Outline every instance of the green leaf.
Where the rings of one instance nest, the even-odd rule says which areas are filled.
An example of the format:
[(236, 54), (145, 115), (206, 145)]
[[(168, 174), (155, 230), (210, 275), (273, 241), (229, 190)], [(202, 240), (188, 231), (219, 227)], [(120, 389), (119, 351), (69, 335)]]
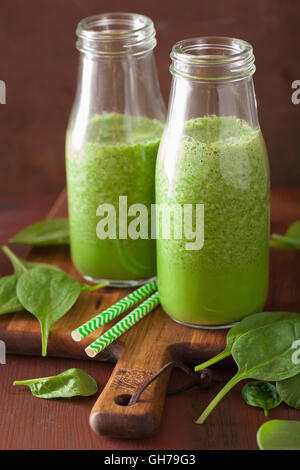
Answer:
[(202, 424), (221, 399), (239, 382), (244, 379), (250, 378), (258, 380), (273, 381), (280, 381), (296, 375), (300, 372), (300, 363), (296, 363), (292, 359), (294, 351), (293, 345), (300, 337), (300, 317), (297, 318), (279, 321), (246, 333), (239, 337), (234, 343), (232, 347), (232, 356), (238, 366), (238, 372), (223, 388), (211, 402), (196, 422), (198, 424)]
[(271, 324), (248, 333), (239, 338), (234, 344), (232, 350), (232, 355), (239, 368), (239, 374), (247, 378), (270, 381), (279, 381), (295, 375), (300, 372), (300, 363), (295, 363), (292, 359), (294, 351), (293, 345), (300, 337), (300, 317), (298, 314), (298, 318), (285, 320)]
[(277, 391), (275, 386), (267, 382), (261, 381), (257, 381), (253, 382), (250, 382), (245, 385), (242, 390), (242, 395), (246, 403), (251, 406), (256, 407), (261, 407), (264, 411), (266, 417), (269, 410), (278, 406), (282, 401), (281, 397)]
[[(42, 355), (46, 357), (48, 336), (51, 328), (55, 322), (67, 313), (77, 300), (81, 292), (89, 292), (100, 288), (110, 284), (107, 282), (97, 285), (92, 285), (82, 284), (69, 276), (57, 266), (47, 264), (31, 262), (22, 259), (16, 256), (8, 247), (4, 246), (2, 249), (12, 262), (15, 272), (12, 279), (0, 281), (0, 313), (9, 313), (8, 310), (13, 311), (17, 311), (25, 309), (34, 315), (39, 321), (41, 326), (42, 340)], [(3, 285), (3, 290), (1, 290), (1, 281)]]
[(0, 315), (3, 314), (21, 311), (25, 309), (19, 300), (16, 294), (16, 287), (19, 276), (20, 275), (14, 274), (0, 278)]
[(195, 367), (195, 371), (198, 371), (208, 367), (213, 364), (218, 362), (226, 357), (231, 355), (231, 350), (234, 343), (239, 337), (248, 332), (255, 330), (264, 326), (270, 324), (287, 319), (300, 318), (300, 314), (296, 313), (284, 312), (263, 312), (261, 313), (257, 313), (246, 317), (228, 331), (227, 336), (227, 343), (225, 348), (222, 352), (205, 362)]
[(89, 286), (80, 283), (69, 276), (59, 268), (51, 265), (38, 265), (22, 273), (17, 281), (16, 292), (17, 296), (22, 305), (39, 320), (41, 326), (42, 340), (42, 355), (46, 357), (48, 336), (51, 328), (53, 324), (66, 314), (74, 304), (78, 298), (81, 292), (95, 290), (109, 284), (105, 283), (94, 286)]
[(15, 274), (10, 276), (6, 276), (0, 279), (0, 314), (16, 312), (24, 310), (24, 307), (21, 303), (17, 296), (16, 292), (16, 288), (17, 282), (21, 274), (25, 272), (38, 266), (47, 266), (50, 268), (58, 270), (56, 266), (39, 263), (30, 262), (18, 257), (6, 246), (2, 246), (3, 252), (7, 255), (11, 262), (14, 268)]
[(277, 381), (276, 385), (278, 392), (285, 403), (289, 406), (300, 410), (300, 373), (294, 376), (281, 381)]
[(300, 250), (300, 220), (295, 222), (289, 227), (289, 228), (284, 236), (276, 234), (272, 235), (273, 240), (271, 240), (271, 245), (290, 249), (299, 250)]
[(37, 267), (23, 273), (18, 280), (16, 290), (18, 298), (25, 308), (35, 316), (40, 321), (42, 336), (42, 355), (46, 356), (48, 335), (53, 324), (66, 314), (74, 304), (78, 298), (81, 292), (81, 287), (80, 283), (70, 277), (62, 271), (49, 268), (45, 267)]
[(77, 396), (90, 396), (95, 394), (98, 389), (96, 381), (92, 377), (81, 370), (73, 368), (66, 371), (56, 376), (32, 379), (21, 381), (16, 381), (12, 384), (15, 386), (22, 385), (28, 386), (34, 396), (45, 399), (62, 398)]
[(17, 244), (27, 244), (39, 246), (56, 245), (64, 245), (69, 244), (69, 223), (68, 219), (64, 218), (59, 218), (50, 220), (38, 222), (29, 226), (22, 230), (13, 237), (10, 242)]
[(258, 446), (260, 450), (300, 450), (300, 421), (276, 420), (271, 420), (263, 424), (259, 429), (257, 433), (257, 440)]

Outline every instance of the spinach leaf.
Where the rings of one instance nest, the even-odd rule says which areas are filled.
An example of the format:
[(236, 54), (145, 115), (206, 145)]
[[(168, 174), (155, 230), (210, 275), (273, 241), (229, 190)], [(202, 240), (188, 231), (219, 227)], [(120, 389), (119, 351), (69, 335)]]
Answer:
[(282, 401), (281, 397), (277, 391), (275, 386), (267, 382), (261, 381), (257, 381), (253, 382), (250, 382), (245, 385), (242, 390), (242, 395), (244, 399), (247, 404), (256, 407), (260, 407), (264, 409), (265, 416), (267, 416), (269, 410), (278, 406)]
[(48, 335), (53, 324), (66, 314), (74, 304), (78, 298), (81, 292), (81, 287), (80, 283), (70, 277), (62, 271), (54, 270), (47, 267), (37, 267), (23, 273), (18, 280), (16, 290), (18, 298), (25, 308), (39, 320), (41, 326), (42, 340), (42, 355), (46, 356)]
[(284, 236), (276, 234), (272, 235), (273, 240), (271, 240), (271, 245), (273, 246), (277, 246), (290, 249), (299, 250), (300, 250), (300, 220), (295, 222), (289, 227), (289, 228)]
[(284, 312), (263, 312), (250, 315), (246, 317), (228, 331), (227, 336), (227, 343), (225, 348), (223, 351), (207, 361), (195, 367), (195, 371), (198, 371), (208, 367), (231, 355), (231, 350), (234, 343), (239, 337), (246, 333), (257, 329), (269, 324), (287, 319), (300, 318), (300, 314), (296, 313)]
[(77, 396), (89, 396), (95, 394), (98, 389), (96, 381), (92, 377), (81, 370), (73, 368), (66, 371), (56, 376), (32, 379), (21, 381), (16, 381), (12, 384), (15, 386), (22, 385), (28, 386), (35, 397), (46, 399), (61, 398)]
[(41, 265), (24, 272), (20, 276), (17, 282), (16, 290), (17, 296), (22, 305), (39, 320), (41, 326), (42, 340), (42, 355), (46, 357), (48, 336), (51, 328), (55, 323), (69, 311), (76, 301), (83, 290), (95, 290), (109, 284), (105, 283), (94, 286), (89, 286), (80, 283), (66, 274), (66, 273), (58, 268), (53, 269), (53, 266)]
[(46, 356), (48, 336), (51, 328), (56, 321), (66, 314), (68, 310), (72, 307), (78, 298), (81, 292), (89, 292), (103, 287), (109, 285), (108, 282), (96, 285), (92, 285), (82, 284), (69, 276), (57, 266), (40, 263), (30, 262), (17, 257), (8, 247), (4, 246), (2, 249), (12, 262), (14, 269), (15, 275), (0, 279), (0, 314), (26, 309), (31, 313), (40, 321), (42, 337), (42, 355)]
[(16, 292), (16, 286), (19, 276), (16, 274), (11, 275), (0, 278), (0, 315), (3, 314), (15, 312), (20, 311), (25, 309), (18, 299)]
[(69, 223), (68, 219), (64, 218), (55, 219), (38, 222), (29, 226), (22, 230), (13, 237), (10, 241), (11, 243), (20, 244), (27, 244), (39, 246), (56, 245), (64, 245), (69, 244)]
[(57, 266), (49, 265), (40, 263), (30, 262), (25, 260), (18, 257), (7, 247), (3, 245), (2, 249), (11, 261), (14, 268), (15, 274), (10, 276), (6, 276), (0, 279), (0, 314), (16, 312), (24, 310), (24, 307), (20, 301), (17, 296), (16, 289), (17, 282), (21, 274), (36, 267), (41, 266), (46, 266), (51, 269), (60, 270)]
[(232, 347), (232, 356), (238, 366), (238, 372), (223, 388), (211, 402), (195, 423), (202, 424), (221, 399), (239, 382), (244, 379), (250, 378), (258, 380), (273, 381), (280, 381), (296, 375), (300, 372), (300, 363), (295, 363), (292, 359), (294, 351), (293, 346), (294, 342), (300, 338), (300, 318), (294, 319), (284, 320), (273, 323), (244, 334), (235, 341)]
[(257, 440), (258, 446), (260, 450), (300, 450), (300, 421), (276, 420), (271, 420), (263, 424), (259, 429), (257, 433)]
[(300, 373), (294, 376), (281, 381), (277, 381), (276, 385), (278, 392), (285, 403), (289, 406), (300, 410)]

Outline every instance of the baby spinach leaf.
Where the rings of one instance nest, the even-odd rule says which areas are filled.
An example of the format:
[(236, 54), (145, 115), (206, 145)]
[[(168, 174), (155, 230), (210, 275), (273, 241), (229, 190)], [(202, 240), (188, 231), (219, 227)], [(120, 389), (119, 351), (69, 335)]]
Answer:
[(25, 272), (34, 268), (42, 266), (46, 266), (50, 269), (61, 270), (57, 267), (53, 265), (49, 265), (41, 263), (30, 262), (18, 257), (7, 247), (3, 245), (2, 249), (7, 256), (10, 260), (13, 266), (15, 274), (11, 276), (7, 276), (0, 279), (0, 314), (16, 312), (24, 310), (24, 307), (20, 301), (17, 296), (16, 289), (17, 282), (21, 274)]
[(24, 310), (23, 306), (19, 300), (16, 294), (16, 286), (19, 276), (16, 274), (11, 275), (0, 278), (0, 315), (3, 314)]
[(289, 406), (300, 410), (300, 373), (294, 376), (281, 381), (277, 381), (276, 385), (278, 392), (285, 403)]
[(284, 236), (276, 234), (272, 235), (273, 240), (271, 240), (271, 245), (273, 246), (277, 246), (296, 250), (300, 250), (300, 220), (295, 222), (289, 227), (289, 228)]
[(16, 381), (12, 384), (15, 386), (22, 385), (28, 386), (34, 396), (45, 399), (62, 398), (77, 396), (89, 396), (95, 394), (98, 389), (96, 381), (89, 375), (79, 369), (72, 368), (56, 376), (25, 380), (23, 381)]
[(80, 283), (69, 276), (57, 266), (47, 264), (31, 262), (22, 259), (16, 256), (8, 247), (4, 246), (2, 249), (12, 262), (14, 268), (15, 274), (10, 277), (0, 279), (0, 314), (26, 309), (31, 313), (40, 321), (42, 336), (42, 355), (46, 356), (48, 335), (53, 324), (64, 315), (71, 308), (78, 298), (81, 292), (89, 292), (100, 288), (110, 284), (107, 282), (96, 285), (89, 285)]
[(272, 420), (264, 423), (259, 429), (257, 433), (257, 443), (260, 450), (300, 450), (300, 421), (276, 420)]
[(53, 324), (66, 314), (74, 304), (78, 298), (81, 292), (85, 291), (98, 289), (109, 284), (107, 283), (91, 286), (80, 283), (66, 274), (65, 272), (58, 268), (51, 265), (39, 265), (24, 272), (20, 276), (17, 282), (16, 291), (17, 296), (22, 305), (39, 320), (41, 326), (42, 340), (42, 355), (46, 357), (48, 336), (51, 328)]
[(23, 273), (18, 280), (16, 290), (18, 298), (25, 308), (39, 320), (41, 326), (42, 340), (42, 355), (46, 357), (48, 335), (53, 324), (66, 314), (74, 304), (78, 298), (81, 292), (81, 284), (60, 270), (49, 269), (48, 267), (37, 267)]
[(280, 381), (294, 376), (300, 372), (300, 363), (295, 363), (292, 359), (294, 351), (293, 346), (294, 342), (300, 338), (300, 319), (296, 318), (276, 322), (246, 333), (239, 337), (234, 343), (232, 347), (232, 356), (238, 366), (238, 372), (223, 388), (211, 402), (195, 423), (202, 424), (221, 399), (239, 382), (244, 379), (250, 378), (258, 380), (273, 381)]
[(207, 361), (195, 367), (195, 371), (198, 371), (208, 367), (213, 364), (218, 362), (226, 357), (231, 355), (231, 350), (234, 343), (239, 337), (248, 332), (272, 323), (284, 320), (285, 319), (293, 318), (300, 319), (300, 314), (296, 313), (284, 312), (262, 312), (247, 316), (236, 325), (229, 330), (227, 334), (227, 343), (225, 348), (223, 351)]
[(64, 218), (55, 219), (38, 222), (29, 226), (22, 230), (13, 237), (10, 241), (11, 243), (20, 244), (27, 244), (39, 246), (56, 245), (62, 245), (69, 244), (69, 223), (68, 219)]
[(252, 382), (248, 382), (243, 388), (242, 391), (242, 395), (244, 399), (247, 404), (256, 407), (260, 407), (264, 409), (265, 416), (267, 416), (269, 410), (278, 406), (282, 401), (281, 397), (277, 391), (275, 386), (267, 382), (261, 381), (256, 381)]

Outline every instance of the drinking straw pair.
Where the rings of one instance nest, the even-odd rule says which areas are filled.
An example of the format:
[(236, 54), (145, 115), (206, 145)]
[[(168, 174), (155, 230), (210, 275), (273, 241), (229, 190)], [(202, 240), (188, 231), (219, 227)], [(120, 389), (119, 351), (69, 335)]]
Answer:
[(110, 307), (106, 310), (72, 331), (72, 337), (74, 341), (80, 341), (88, 335), (99, 328), (120, 315), (149, 295), (151, 296), (143, 302), (102, 335), (85, 349), (86, 354), (90, 357), (94, 357), (102, 351), (114, 341), (127, 331), (139, 321), (158, 306), (160, 302), (157, 290), (157, 281), (153, 279)]

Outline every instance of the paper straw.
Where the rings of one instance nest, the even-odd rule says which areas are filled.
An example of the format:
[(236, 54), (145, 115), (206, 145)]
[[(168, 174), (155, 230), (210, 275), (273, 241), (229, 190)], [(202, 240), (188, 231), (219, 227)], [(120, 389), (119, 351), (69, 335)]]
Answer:
[(86, 354), (90, 357), (94, 357), (102, 351), (114, 341), (126, 332), (133, 326), (154, 309), (160, 303), (158, 291), (151, 295), (151, 296), (135, 309), (123, 318), (119, 322), (106, 332), (99, 338), (91, 344), (85, 349)]
[(73, 331), (71, 334), (74, 341), (80, 341), (88, 335), (104, 325), (118, 316), (152, 293), (157, 290), (157, 283), (155, 279), (145, 284), (124, 298), (113, 305), (103, 312), (97, 315), (93, 318)]

